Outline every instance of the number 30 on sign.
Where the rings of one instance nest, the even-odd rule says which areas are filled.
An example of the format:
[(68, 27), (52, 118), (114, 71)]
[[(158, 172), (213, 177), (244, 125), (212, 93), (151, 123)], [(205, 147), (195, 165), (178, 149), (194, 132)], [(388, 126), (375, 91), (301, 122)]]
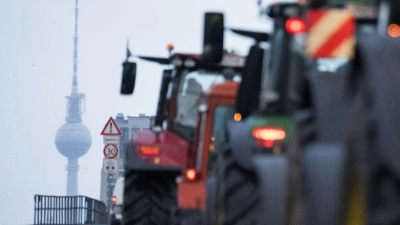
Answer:
[(112, 144), (107, 144), (106, 146), (105, 144), (104, 151), (103, 150), (104, 154), (105, 157), (110, 159), (115, 158), (118, 154), (118, 149), (116, 145)]

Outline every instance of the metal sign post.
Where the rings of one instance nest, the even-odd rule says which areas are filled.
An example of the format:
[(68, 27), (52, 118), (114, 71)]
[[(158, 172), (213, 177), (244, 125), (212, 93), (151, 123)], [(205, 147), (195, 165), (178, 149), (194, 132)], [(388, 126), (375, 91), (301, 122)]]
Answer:
[(103, 129), (101, 133), (103, 136), (103, 141), (105, 145), (104, 150), (103, 148), (103, 153), (105, 157), (103, 160), (103, 171), (108, 175), (107, 179), (108, 191), (107, 195), (108, 201), (108, 224), (112, 225), (111, 224), (112, 196), (112, 187), (113, 175), (118, 173), (119, 166), (118, 161), (118, 151), (119, 137), (121, 136), (121, 132), (116, 123), (112, 117), (110, 117)]
[(111, 185), (113, 177), (112, 173), (111, 175), (110, 173), (108, 176), (108, 224), (111, 225), (111, 211), (112, 203), (111, 198), (112, 194)]
[(113, 176), (114, 174), (118, 174), (118, 159), (114, 158), (110, 159), (111, 158), (104, 158), (103, 161), (103, 170), (107, 175), (108, 173), (108, 191), (107, 195), (108, 201), (108, 224), (111, 224), (111, 220), (112, 200), (112, 186)]

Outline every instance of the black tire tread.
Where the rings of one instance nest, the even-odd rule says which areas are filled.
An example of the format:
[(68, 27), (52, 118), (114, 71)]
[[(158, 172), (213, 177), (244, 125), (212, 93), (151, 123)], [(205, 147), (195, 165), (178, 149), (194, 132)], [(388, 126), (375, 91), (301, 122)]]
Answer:
[(255, 172), (243, 168), (234, 160), (230, 149), (226, 149), (222, 155), (221, 153), (222, 160), (219, 161), (219, 167), (222, 171), (222, 176), (219, 180), (220, 184), (220, 190), (218, 191), (222, 196), (222, 224), (227, 225), (247, 225), (256, 224), (258, 211), (256, 210), (259, 204), (258, 185), (257, 178)]
[(130, 170), (126, 172), (125, 181), (126, 183), (124, 191), (123, 225), (158, 225), (171, 224), (173, 219), (172, 218), (173, 211), (176, 207), (176, 185), (175, 180), (176, 174), (171, 174), (167, 172), (158, 171), (156, 172), (147, 172)]

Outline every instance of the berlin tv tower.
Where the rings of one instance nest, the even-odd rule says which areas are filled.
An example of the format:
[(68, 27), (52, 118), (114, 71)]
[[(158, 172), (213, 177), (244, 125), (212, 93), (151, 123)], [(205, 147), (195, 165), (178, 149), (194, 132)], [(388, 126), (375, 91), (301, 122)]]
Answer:
[(71, 96), (66, 96), (67, 102), (67, 108), (66, 110), (67, 114), (65, 118), (66, 123), (61, 126), (58, 130), (55, 137), (55, 144), (59, 152), (64, 156), (68, 158), (68, 164), (66, 165), (67, 175), (67, 196), (74, 196), (78, 195), (78, 173), (79, 167), (78, 162), (78, 158), (86, 154), (90, 148), (92, 140), (91, 134), (89, 130), (82, 122), (82, 115), (85, 110), (85, 95), (78, 92), (77, 67), (78, 35), (77, 37), (78, 29), (78, 0), (76, 0), (75, 7), (75, 31), (74, 40), (73, 63), (73, 75)]

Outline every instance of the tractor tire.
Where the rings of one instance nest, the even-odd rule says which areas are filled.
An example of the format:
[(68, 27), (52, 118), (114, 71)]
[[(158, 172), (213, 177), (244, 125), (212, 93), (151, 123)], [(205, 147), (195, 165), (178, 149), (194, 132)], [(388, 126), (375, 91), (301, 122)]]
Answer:
[(253, 160), (259, 183), (258, 185), (260, 201), (260, 209), (258, 215), (259, 224), (286, 225), (288, 220), (288, 205), (289, 189), (288, 185), (289, 177), (289, 157), (285, 154), (280, 156), (272, 155), (258, 155), (253, 158)]
[(231, 149), (226, 149), (219, 155), (218, 164), (218, 169), (217, 190), (218, 194), (217, 200), (217, 217), (218, 223), (213, 224), (234, 225), (246, 225), (257, 224), (257, 219), (260, 212), (257, 210), (259, 207), (259, 203), (258, 184), (256, 175), (254, 171), (243, 169), (234, 159)]
[(307, 145), (303, 157), (304, 188), (305, 194), (305, 201), (307, 205), (306, 224), (315, 225), (319, 224), (334, 225), (344, 224), (344, 214), (345, 202), (346, 170), (346, 155), (345, 148), (339, 143), (330, 143), (318, 142)]
[(177, 214), (177, 218), (175, 223), (172, 224), (176, 225), (204, 225), (202, 219), (203, 214), (201, 210), (183, 209), (178, 209)]
[(395, 59), (400, 58), (400, 45), (397, 39), (377, 35), (359, 38), (358, 42), (356, 59), (359, 62), (360, 72), (353, 80), (359, 82), (359, 95), (361, 104), (359, 117), (363, 117), (362, 124), (358, 129), (365, 132), (362, 136), (358, 138), (360, 144), (354, 148), (360, 156), (363, 153), (369, 157), (362, 158), (364, 161), (360, 168), (368, 172), (366, 181), (367, 215), (368, 224), (378, 224), (391, 225), (400, 223), (399, 209), (400, 203), (400, 167), (399, 163), (400, 155), (398, 148), (400, 141), (398, 137), (400, 133), (399, 124), (400, 105), (398, 101), (400, 94), (399, 88), (400, 80), (398, 74), (400, 66)]
[(176, 195), (177, 189), (175, 181), (176, 175), (175, 173), (160, 171), (142, 171), (128, 170), (125, 176), (124, 203), (123, 214), (123, 225), (164, 225), (173, 224), (174, 218), (174, 214), (176, 211)]

